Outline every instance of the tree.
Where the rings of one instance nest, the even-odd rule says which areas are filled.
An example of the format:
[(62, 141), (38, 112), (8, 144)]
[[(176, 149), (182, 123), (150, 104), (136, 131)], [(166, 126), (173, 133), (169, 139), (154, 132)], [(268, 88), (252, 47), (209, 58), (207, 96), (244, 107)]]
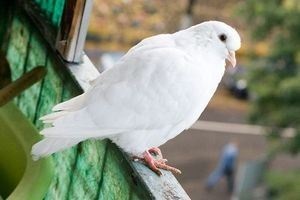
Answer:
[(246, 0), (242, 6), (242, 13), (255, 40), (265, 40), (269, 45), (268, 55), (264, 57), (260, 57), (254, 54), (251, 66), (252, 70), (249, 77), (250, 89), (254, 95), (250, 117), (250, 121), (272, 127), (272, 131), (278, 133), (279, 128), (286, 127), (294, 127), (297, 133), (296, 137), (288, 145), (290, 151), (296, 154), (300, 149), (300, 33), (300, 2), (297, 0)]

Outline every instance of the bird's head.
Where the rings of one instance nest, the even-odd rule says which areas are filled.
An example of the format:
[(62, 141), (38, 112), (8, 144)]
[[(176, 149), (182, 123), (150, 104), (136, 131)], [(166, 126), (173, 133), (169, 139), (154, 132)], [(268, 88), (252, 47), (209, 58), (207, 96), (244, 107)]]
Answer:
[(230, 62), (233, 67), (236, 65), (235, 51), (239, 49), (241, 45), (241, 41), (240, 37), (238, 33), (235, 29), (228, 25), (222, 22), (218, 21), (206, 21), (182, 31), (182, 33), (186, 32), (192, 33), (191, 37), (195, 39), (196, 45), (201, 47), (201, 49), (206, 48), (205, 51), (212, 51), (218, 55), (222, 59), (226, 59)]
[(231, 64), (234, 67), (236, 64), (235, 51), (239, 49), (241, 45), (241, 41), (240, 37), (238, 33), (235, 29), (228, 25), (222, 22), (218, 21), (208, 21), (200, 24), (199, 24), (197, 28), (204, 30), (209, 41), (212, 46), (216, 49), (218, 54), (223, 58), (227, 59)]

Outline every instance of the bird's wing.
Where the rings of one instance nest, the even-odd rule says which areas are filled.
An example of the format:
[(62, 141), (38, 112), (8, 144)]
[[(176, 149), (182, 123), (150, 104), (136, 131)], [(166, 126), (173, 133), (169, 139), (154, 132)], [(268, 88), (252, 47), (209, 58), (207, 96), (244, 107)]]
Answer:
[[(116, 65), (118, 66), (123, 65), (119, 62), (125, 63), (129, 61), (127, 60), (131, 60), (130, 56), (133, 54), (135, 55), (139, 54), (140, 51), (143, 51), (151, 49), (162, 48), (176, 48), (176, 46), (175, 42), (170, 34), (159, 34), (161, 35), (157, 35), (144, 39), (136, 45), (129, 50), (121, 59), (122, 60), (118, 61)], [(52, 108), (52, 111), (63, 111), (78, 110), (83, 107), (83, 104), (85, 100), (85, 95), (83, 94), (78, 96), (64, 102), (58, 104)], [(95, 86), (97, 82), (101, 82), (106, 81), (106, 77), (112, 77), (110, 76), (100, 74), (101, 78), (96, 78), (90, 81), (91, 88)], [(48, 119), (49, 116), (52, 119), (54, 115), (50, 114), (41, 118), (41, 120)], [(114, 77), (114, 79), (118, 80)], [(139, 59), (142, 60), (143, 58)]]
[[(193, 107), (193, 104), (198, 94), (192, 86), (195, 85), (196, 77), (193, 70), (193, 63), (191, 58), (184, 52), (173, 47), (164, 47), (146, 48), (142, 46), (130, 52), (130, 56), (126, 56), (112, 68), (102, 73), (96, 81), (93, 87), (84, 94), (84, 99), (74, 103), (75, 108), (80, 103), (80, 109), (68, 113), (62, 117), (57, 118), (53, 122), (54, 127), (43, 130), (43, 134), (47, 136), (58, 137), (101, 137), (133, 130), (145, 130), (158, 129), (171, 124), (176, 124), (184, 120)], [(64, 107), (70, 110), (71, 100), (69, 105), (67, 102)]]
[(144, 39), (136, 45), (130, 49), (124, 57), (126, 57), (126, 55), (129, 55), (134, 52), (137, 51), (148, 49), (152, 49), (157, 48), (167, 47), (171, 48), (172, 47), (176, 47), (176, 44), (172, 35), (170, 34), (161, 34), (157, 35), (150, 37)]

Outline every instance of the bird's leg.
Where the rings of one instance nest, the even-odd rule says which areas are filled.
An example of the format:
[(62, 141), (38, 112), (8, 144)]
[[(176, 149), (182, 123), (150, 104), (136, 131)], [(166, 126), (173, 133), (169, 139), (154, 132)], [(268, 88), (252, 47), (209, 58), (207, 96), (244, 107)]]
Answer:
[[(157, 148), (151, 148), (143, 153), (143, 158), (139, 158), (137, 159), (143, 161), (145, 165), (146, 165), (153, 171), (158, 175), (160, 176), (162, 174), (160, 170), (158, 169), (164, 169), (170, 171), (174, 173), (181, 174), (181, 171), (177, 169), (166, 164), (167, 159), (163, 159), (162, 155), (159, 149)], [(156, 159), (152, 156), (150, 152), (154, 152), (155, 151), (159, 156), (160, 154), (160, 158)], [(157, 149), (159, 150), (157, 153)]]
[(167, 159), (164, 159), (160, 149), (157, 147), (153, 147), (149, 149), (148, 150), (151, 155), (155, 154), (154, 155), (155, 157), (157, 161), (158, 161), (164, 164), (167, 162)]
[[(148, 152), (152, 155), (156, 157), (157, 156), (159, 157), (157, 158), (156, 159), (156, 160), (160, 160), (160, 162), (166, 163), (167, 161), (167, 159), (164, 159), (160, 149), (157, 147), (153, 147), (149, 149), (148, 148)], [(141, 160), (139, 161), (144, 161), (144, 158), (142, 157), (137, 156), (133, 156), (132, 159), (136, 161)]]
[(150, 154), (154, 154), (155, 156), (159, 156), (160, 159), (164, 159), (163, 158), (161, 151), (158, 147), (153, 147), (148, 150)]

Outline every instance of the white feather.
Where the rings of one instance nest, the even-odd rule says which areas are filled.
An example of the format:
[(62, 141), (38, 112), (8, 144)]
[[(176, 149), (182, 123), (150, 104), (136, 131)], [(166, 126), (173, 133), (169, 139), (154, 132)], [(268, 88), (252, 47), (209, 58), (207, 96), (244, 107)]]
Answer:
[(121, 133), (126, 131), (123, 131), (118, 129), (114, 129), (100, 130), (95, 128), (85, 127), (81, 127), (75, 126), (73, 127), (52, 127), (43, 129), (40, 133), (46, 137), (48, 138), (53, 137), (58, 137), (63, 139), (72, 138), (82, 138), (83, 136), (86, 138), (102, 138)]
[(68, 111), (72, 111), (80, 109), (83, 105), (85, 100), (83, 94), (80, 95), (75, 97), (71, 99), (64, 102), (58, 104), (52, 108), (52, 111), (59, 111), (63, 110)]
[(59, 111), (57, 112), (51, 113), (40, 118), (39, 120), (42, 120), (44, 124), (45, 123), (53, 123), (55, 120), (60, 118), (68, 114), (69, 113), (71, 112), (68, 111)]
[(32, 154), (34, 160), (38, 160), (40, 157), (44, 157), (52, 154), (53, 153), (66, 149), (75, 145), (84, 140), (86, 139), (84, 138), (71, 138), (66, 139), (56, 138), (46, 138), (41, 141), (33, 145), (31, 154)]

